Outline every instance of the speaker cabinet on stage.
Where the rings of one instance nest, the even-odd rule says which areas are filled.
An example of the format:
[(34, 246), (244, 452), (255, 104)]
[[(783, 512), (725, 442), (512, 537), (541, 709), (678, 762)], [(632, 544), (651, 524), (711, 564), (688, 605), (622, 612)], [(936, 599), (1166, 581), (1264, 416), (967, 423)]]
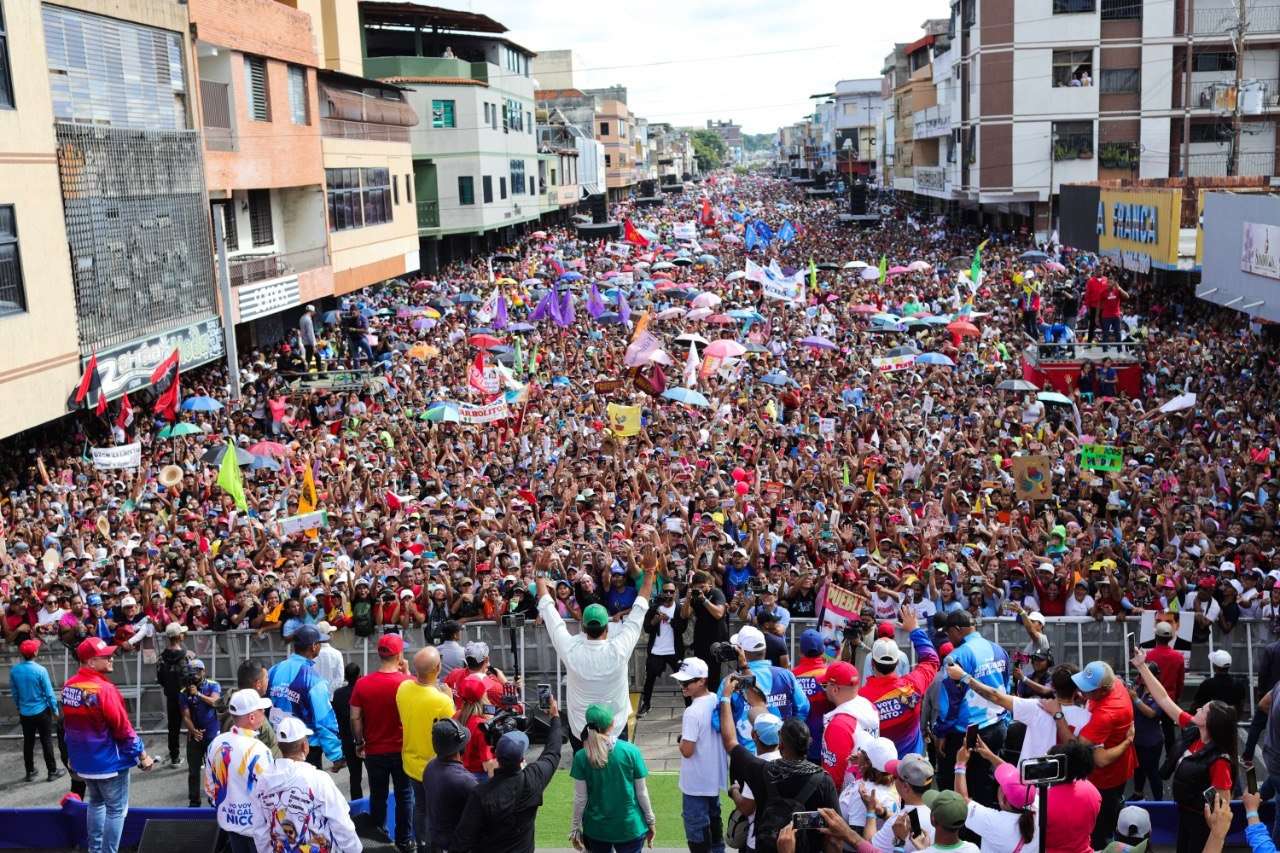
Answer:
[(217, 843), (219, 829), (216, 820), (171, 820), (153, 819), (147, 820), (137, 849), (138, 853), (166, 853), (177, 850), (187, 853), (214, 853)]
[(850, 191), (850, 214), (857, 216), (862, 216), (867, 214), (867, 189), (865, 184), (859, 181), (855, 181), (851, 184)]
[(590, 196), (589, 201), (589, 207), (592, 217), (592, 222), (596, 224), (601, 224), (608, 221), (608, 207), (606, 194), (601, 193)]

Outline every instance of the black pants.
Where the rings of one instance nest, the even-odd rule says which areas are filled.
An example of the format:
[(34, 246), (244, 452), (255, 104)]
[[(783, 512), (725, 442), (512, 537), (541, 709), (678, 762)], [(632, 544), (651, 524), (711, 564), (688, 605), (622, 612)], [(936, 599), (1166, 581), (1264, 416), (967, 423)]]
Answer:
[(196, 740), (188, 735), (186, 753), (188, 781), (188, 798), (190, 807), (199, 807), (202, 803), (202, 769), (209, 740)]
[(1208, 840), (1210, 832), (1202, 813), (1198, 814), (1179, 807), (1177, 811), (1178, 815), (1178, 822), (1176, 844), (1176, 853), (1202, 853)]
[(370, 815), (373, 825), (379, 828), (385, 828), (387, 813), (387, 799), (389, 784), (394, 787), (395, 799), (395, 840), (398, 845), (407, 844), (409, 840), (414, 800), (409, 779), (404, 770), (400, 753), (368, 754), (364, 760), (369, 775)]
[(71, 779), (71, 793), (79, 797), (82, 801), (86, 799), (87, 791), (87, 783), (72, 770), (69, 763), (65, 737), (65, 730), (63, 718), (59, 716), (57, 720), (56, 731), (56, 737), (59, 756), (63, 764), (67, 769)]
[[(571, 751), (575, 753), (583, 748), (583, 743), (573, 732), (569, 732), (569, 740), (571, 747)], [(619, 740), (629, 741), (628, 730), (624, 727), (619, 736)]]
[(301, 346), (301, 353), (304, 364), (308, 369), (314, 365), (317, 370), (320, 369), (320, 366), (317, 349), (314, 344), (308, 345), (304, 343)]
[(360, 799), (364, 796), (363, 789), (363, 777), (364, 761), (356, 752), (354, 746), (344, 743), (343, 748), (344, 761), (345, 759), (349, 775), (350, 800)]
[(1087, 324), (1087, 338), (1090, 343), (1094, 342), (1095, 338), (1095, 330), (1100, 326), (1100, 308), (1086, 308)]
[(323, 769), (323, 749), (317, 744), (311, 744), (305, 761), (318, 769)]
[(1246, 743), (1240, 757), (1242, 762), (1250, 764), (1254, 763), (1254, 754), (1261, 737), (1265, 731), (1268, 721), (1268, 716), (1255, 706), (1250, 721)]
[(677, 672), (681, 663), (675, 655), (661, 655), (649, 654), (646, 659), (646, 675), (641, 697), (641, 706), (648, 705), (651, 701), (653, 689), (658, 678), (669, 668), (673, 672)]
[[(966, 768), (966, 779), (970, 799), (990, 808), (996, 808), (996, 785), (991, 764), (975, 752), (971, 752)], [(943, 743), (941, 761), (938, 771), (939, 789), (952, 789), (954, 785), (954, 776), (956, 756), (965, 739), (965, 730), (948, 732)], [(999, 755), (1003, 747), (1008, 724), (1001, 722), (990, 725), (979, 731), (979, 736), (992, 752)]]
[(20, 715), (20, 724), (23, 737), (23, 756), (26, 773), (35, 772), (34, 755), (35, 737), (39, 736), (44, 760), (47, 772), (52, 775), (57, 769), (53, 748), (53, 736), (50, 713), (46, 712), (42, 714), (31, 716)]
[[(1103, 850), (1110, 841), (1117, 825), (1119, 813), (1124, 804), (1125, 784), (1114, 787), (1100, 790), (1101, 798), (1101, 806), (1091, 838), (1094, 850)], [(1195, 850), (1203, 851), (1203, 843)], [(1178, 847), (1181, 851), (1181, 842)], [(1207, 835), (1202, 841), (1207, 840)]]
[(180, 756), (180, 733), (182, 729), (182, 718), (179, 703), (179, 693), (166, 691), (165, 695), (168, 741), (167, 743), (170, 761), (177, 762)]
[(1149, 746), (1135, 747), (1137, 762), (1134, 777), (1134, 794), (1141, 799), (1145, 785), (1149, 785), (1152, 800), (1163, 800), (1163, 780), (1159, 772), (1164, 745), (1159, 742)]
[(409, 779), (413, 796), (412, 809), (412, 822), (415, 840), (422, 840), (430, 837), (424, 785), (420, 779)]

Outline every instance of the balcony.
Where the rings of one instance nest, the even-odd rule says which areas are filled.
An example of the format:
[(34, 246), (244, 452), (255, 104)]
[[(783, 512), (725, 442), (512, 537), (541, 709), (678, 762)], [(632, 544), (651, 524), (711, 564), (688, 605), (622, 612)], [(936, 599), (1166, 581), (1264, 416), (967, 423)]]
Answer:
[(912, 138), (917, 139), (935, 138), (949, 135), (951, 130), (950, 105), (934, 105), (913, 113)]
[(208, 150), (225, 151), (237, 151), (236, 138), (232, 128), (229, 84), (206, 80), (199, 80), (202, 111), (202, 118), (205, 146)]
[(408, 143), (410, 139), (408, 127), (332, 118), (321, 118), (322, 137), (371, 141)]
[[(1234, 77), (1224, 77), (1224, 79), (1216, 80), (1193, 81), (1191, 85), (1191, 104), (1193, 109), (1206, 109), (1225, 114), (1232, 112), (1232, 106), (1229, 95), (1230, 88), (1234, 83)], [(1253, 78), (1259, 80), (1264, 86), (1262, 105), (1264, 110), (1273, 110), (1280, 107), (1280, 79)], [(1217, 91), (1223, 95), (1215, 106), (1215, 86), (1219, 87)], [(1180, 90), (1175, 93), (1175, 97), (1181, 94)], [(1247, 85), (1243, 90), (1248, 92)]]
[(439, 210), (439, 205), (438, 201), (432, 200), (419, 200), (417, 203), (417, 219), (419, 229), (440, 227)]
[[(1235, 4), (1210, 8), (1200, 8), (1198, 4), (1193, 10), (1193, 34), (1199, 36), (1218, 36), (1230, 38), (1237, 23)], [(1248, 14), (1249, 27), (1247, 36), (1256, 36), (1262, 34), (1274, 34), (1280, 32), (1280, 5), (1251, 5)]]
[(366, 57), (363, 63), (365, 76), (380, 80), (390, 78), (415, 77), (446, 78), (487, 82), (488, 76), (488, 68), (486, 62), (471, 62), (463, 59), (434, 56), (382, 56), (380, 57)]
[(315, 248), (286, 253), (273, 253), (249, 256), (243, 255), (231, 258), (229, 262), (230, 281), (233, 287), (297, 274), (329, 264), (328, 246), (321, 246)]
[[(1190, 177), (1227, 177), (1228, 153), (1193, 154), (1189, 155), (1188, 172)], [(1273, 176), (1275, 172), (1275, 156), (1273, 152), (1244, 152), (1239, 155), (1237, 167), (1237, 176)], [(1171, 158), (1176, 164), (1178, 157)]]

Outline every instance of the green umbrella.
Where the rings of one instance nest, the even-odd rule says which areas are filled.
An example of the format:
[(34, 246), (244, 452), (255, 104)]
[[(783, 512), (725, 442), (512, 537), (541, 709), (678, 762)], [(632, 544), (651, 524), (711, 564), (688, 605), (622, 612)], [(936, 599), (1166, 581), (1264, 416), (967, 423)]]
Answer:
[(162, 439), (194, 434), (201, 434), (202, 430), (193, 424), (183, 422), (179, 422), (171, 425), (164, 428), (158, 433), (158, 437)]

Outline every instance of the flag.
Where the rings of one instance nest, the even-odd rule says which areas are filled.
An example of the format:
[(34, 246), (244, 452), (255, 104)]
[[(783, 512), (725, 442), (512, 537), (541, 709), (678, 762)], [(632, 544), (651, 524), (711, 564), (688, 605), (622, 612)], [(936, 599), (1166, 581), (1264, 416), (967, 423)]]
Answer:
[(123, 430), (127, 429), (132, 423), (134, 418), (132, 406), (127, 393), (121, 398), (120, 407), (116, 421), (116, 426)]
[(495, 329), (500, 330), (505, 330), (509, 324), (508, 310), (505, 295), (500, 293), (498, 296), (493, 324)]
[(882, 254), (878, 267), (879, 276), (878, 283), (883, 286), (887, 278), (887, 257)]
[(784, 244), (788, 245), (792, 243), (796, 236), (796, 231), (790, 220), (785, 220), (777, 233), (777, 238)]
[(496, 288), (491, 294), (480, 306), (476, 313), (476, 319), (483, 325), (489, 324), (492, 320), (497, 310), (499, 292)]
[(219, 470), (217, 485), (233, 498), (236, 508), (241, 511), (247, 511), (248, 506), (244, 491), (235, 445), (228, 439), (227, 444)]
[(970, 276), (972, 283), (975, 288), (978, 286), (981, 273), (981, 258), (982, 250), (989, 241), (989, 237), (977, 246), (971, 265)]
[(536, 342), (527, 363), (527, 372), (531, 377), (536, 374), (539, 366), (539, 346)]
[(563, 302), (560, 313), (562, 320), (561, 325), (566, 327), (573, 324), (576, 319), (573, 294), (567, 291), (563, 295)]
[(843, 465), (842, 485), (846, 487), (851, 486), (851, 480), (849, 466), (847, 462)]
[(485, 381), (485, 375), (486, 367), (483, 349), (476, 356), (468, 370), (468, 385), (484, 394), (493, 393), (487, 385)]
[(544, 293), (528, 317), (529, 323), (534, 323), (551, 317), (552, 306), (555, 302), (554, 296), (554, 292)]
[(704, 197), (702, 201), (701, 224), (705, 227), (711, 227), (715, 225), (715, 217), (712, 211), (710, 200), (708, 197)]
[(96, 352), (90, 356), (81, 379), (76, 388), (66, 401), (68, 410), (73, 411), (81, 407), (92, 408), (97, 415), (103, 415), (107, 408), (107, 399), (101, 388), (101, 378), (97, 367)]
[(632, 335), (632, 341), (636, 340), (639, 336), (647, 330), (651, 321), (651, 312), (646, 310), (636, 323)]
[(774, 233), (767, 223), (759, 219), (755, 221), (754, 227), (757, 233), (757, 238), (767, 248), (774, 238)]
[(557, 278), (565, 273), (565, 269), (558, 259), (552, 258), (550, 262), (551, 266), (555, 273)]
[(628, 243), (644, 248), (649, 246), (650, 241), (641, 234), (635, 227), (628, 218), (624, 220), (624, 240)]
[(817, 282), (817, 267), (812, 257), (811, 256), (809, 266), (809, 282), (811, 291), (817, 291), (818, 287)]
[(759, 241), (755, 228), (751, 225), (747, 225), (744, 231), (744, 247), (747, 252), (753, 251)]
[(698, 377), (699, 359), (696, 352), (696, 348), (691, 342), (683, 373), (683, 377), (685, 386), (691, 388), (696, 387)]
[(630, 437), (639, 433), (641, 426), (641, 408), (637, 406), (626, 406), (610, 402), (607, 406), (607, 414), (610, 426), (614, 433), (621, 437)]
[(624, 354), (624, 366), (631, 368), (640, 367), (649, 363), (650, 358), (661, 346), (661, 342), (651, 334), (646, 331), (636, 335)]
[(305, 463), (303, 467), (303, 480), (300, 493), (297, 512), (299, 515), (312, 512), (318, 507), (318, 497), (314, 481), (311, 463)]
[(153, 410), (170, 421), (176, 420), (180, 402), (179, 374), (180, 370), (180, 352), (176, 349), (156, 367), (149, 379), (158, 394)]
[(513, 348), (513, 368), (517, 375), (523, 375), (524, 367), (524, 359), (522, 341), (522, 336), (515, 336)]
[(618, 310), (619, 317), (623, 325), (629, 328), (631, 324), (631, 309), (624, 293), (620, 289), (617, 296)]
[(593, 320), (599, 318), (605, 311), (605, 305), (595, 282), (593, 282), (589, 292), (586, 304), (587, 311)]

